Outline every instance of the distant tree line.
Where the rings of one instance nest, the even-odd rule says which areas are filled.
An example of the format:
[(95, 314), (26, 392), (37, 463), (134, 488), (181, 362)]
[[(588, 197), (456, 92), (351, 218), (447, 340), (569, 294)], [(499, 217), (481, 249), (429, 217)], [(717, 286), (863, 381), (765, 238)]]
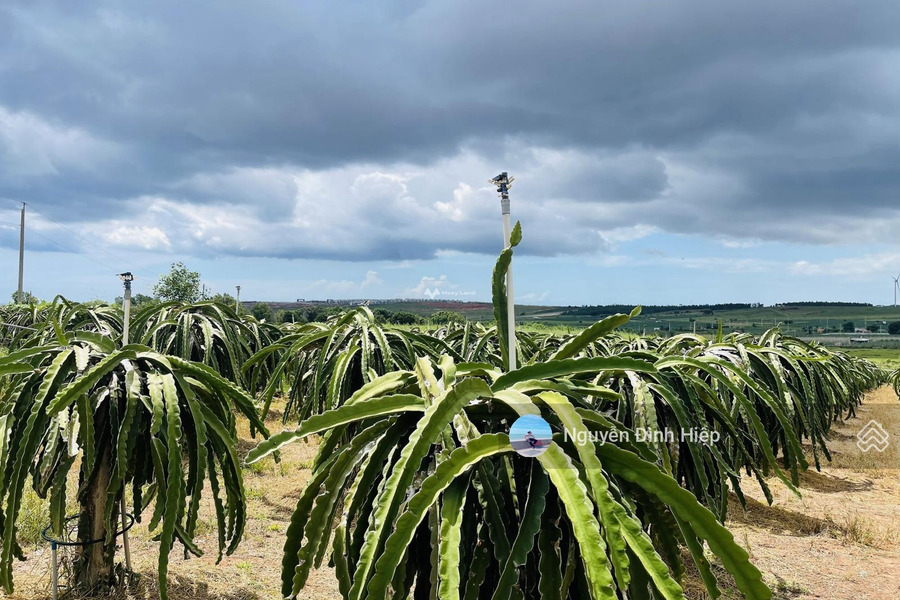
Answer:
[(330, 317), (343, 311), (340, 307), (331, 307), (313, 306), (290, 310), (283, 310), (273, 311), (267, 302), (258, 302), (250, 309), (250, 313), (257, 319), (278, 323), (299, 323), (322, 322), (326, 321)]
[[(670, 305), (642, 305), (641, 311), (643, 315), (668, 312), (703, 312), (710, 315), (715, 311), (723, 311), (755, 308), (760, 305), (755, 303), (721, 303), (716, 304)], [(619, 313), (629, 313), (635, 306), (616, 304), (614, 305), (604, 305), (573, 307), (569, 307), (562, 313), (565, 315), (595, 317)]]
[(804, 301), (802, 302), (790, 302), (780, 303), (775, 306), (781, 307), (873, 307), (872, 303), (852, 302), (820, 301)]
[[(347, 307), (333, 306), (329, 307), (319, 306), (313, 306), (292, 310), (283, 310), (273, 311), (267, 302), (258, 302), (250, 309), (250, 313), (257, 319), (279, 324), (288, 323), (300, 323), (325, 322), (331, 316), (342, 313)], [(467, 320), (465, 316), (458, 312), (445, 310), (437, 311), (427, 318), (408, 311), (392, 311), (382, 308), (375, 308), (373, 312), (380, 323), (399, 325), (413, 325), (463, 323)]]

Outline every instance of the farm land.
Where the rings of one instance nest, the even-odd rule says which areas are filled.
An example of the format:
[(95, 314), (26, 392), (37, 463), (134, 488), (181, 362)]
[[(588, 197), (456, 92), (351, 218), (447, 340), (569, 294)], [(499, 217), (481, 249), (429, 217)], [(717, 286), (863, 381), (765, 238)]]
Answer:
[[(749, 504), (746, 512), (734, 501), (727, 523), (740, 545), (748, 551), (780, 599), (893, 600), (900, 591), (900, 527), (895, 518), (900, 512), (900, 455), (895, 447), (891, 452), (862, 457), (854, 445), (856, 431), (870, 419), (880, 419), (895, 438), (900, 438), (900, 403), (891, 388), (883, 387), (867, 395), (857, 417), (837, 426), (832, 434), (833, 460), (819, 472), (812, 470), (801, 476), (800, 498), (770, 479), (776, 502), (768, 506), (762, 493), (748, 485)], [(278, 464), (272, 458), (253, 466), (247, 474), (249, 524), (239, 552), (215, 565), (214, 507), (208, 498), (203, 504), (198, 545), (210, 551), (202, 557), (173, 556), (170, 568), (169, 597), (174, 599), (277, 600), (281, 597), (271, 584), (280, 578), (280, 559), (291, 512), (308, 479), (317, 445), (315, 441), (287, 446)], [(28, 495), (25, 538), (28, 561), (15, 564), (17, 592), (9, 597), (14, 600), (47, 600), (50, 596), (49, 549), (39, 536), (48, 519), (46, 506), (32, 494)], [(136, 570), (144, 575), (134, 588), (113, 598), (159, 598), (153, 575), (159, 551), (146, 527), (137, 526), (131, 539)], [(312, 600), (336, 600), (341, 598), (330, 567), (315, 570), (303, 597)], [(685, 596), (692, 600), (707, 599), (696, 571), (690, 574)], [(245, 451), (256, 445), (244, 420), (240, 427), (240, 448)], [(724, 598), (737, 600), (742, 596), (731, 586), (724, 587)], [(280, 426), (279, 404), (268, 423), (274, 431)]]
[[(893, 336), (872, 334), (882, 347), (865, 347), (840, 333), (803, 336), (831, 344), (851, 357), (843, 365), (847, 379), (872, 382), (849, 418), (837, 422), (819, 443), (805, 438), (798, 450), (810, 465), (821, 459), (821, 469), (800, 470), (795, 492), (770, 472), (763, 481), (771, 494), (771, 504), (763, 488), (750, 477), (742, 478), (743, 505), (732, 488), (724, 522), (776, 598), (887, 599), (900, 593), (900, 531), (893, 517), (900, 511), (899, 445), (890, 445), (882, 452), (861, 452), (856, 443), (858, 431), (874, 420), (894, 439), (900, 438), (900, 401), (885, 377), (900, 367), (900, 350), (891, 346)], [(169, 559), (166, 589), (170, 598), (280, 598), (275, 582), (281, 577), (281, 556), (294, 514), (316, 472), (323, 437), (319, 434), (281, 448), (277, 457), (263, 453), (253, 457), (261, 440), (245, 415), (237, 414), (236, 454), (248, 460), (243, 469), (247, 521), (243, 540), (235, 552), (216, 564), (217, 511), (209, 481), (203, 486), (192, 527), (194, 544), (207, 551), (196, 557), (175, 549)], [(695, 310), (649, 311), (649, 315), (627, 319), (611, 316), (621, 331), (608, 338), (596, 324), (590, 331), (598, 343), (611, 343), (622, 348), (643, 338), (665, 354), (679, 349), (666, 349), (664, 336), (697, 323), (715, 322), (732, 323), (735, 330), (779, 324), (807, 329), (820, 321), (889, 321), (894, 310), (877, 307), (830, 307), (798, 309)], [(323, 324), (284, 324), (280, 330), (220, 312), (224, 309), (202, 305), (146, 310), (137, 320), (153, 332), (179, 323), (178, 314), (191, 317), (172, 332), (194, 342), (186, 350), (199, 360), (212, 347), (200, 344), (205, 326), (222, 328), (222, 337), (231, 326), (258, 328), (272, 342), (296, 331), (341, 331), (351, 338), (379, 326), (361, 309), (347, 309)], [(50, 597), (49, 549), (41, 534), (51, 520), (51, 507), (30, 488), (24, 491), (17, 535), (28, 560), (14, 563), (12, 574), (18, 585), (12, 597), (30, 600)], [(156, 575), (160, 558), (159, 532), (139, 523), (129, 534), (136, 578), (112, 594), (123, 597), (162, 598)], [(517, 311), (524, 343), (573, 343), (586, 331), (581, 319), (565, 318), (566, 307), (524, 307)], [(289, 377), (280, 382), (272, 402), (257, 401), (272, 433), (291, 426), (290, 414), (317, 395), (316, 388), (301, 388), (300, 397), (290, 388), (297, 382)], [(386, 327), (374, 340), (392, 336), (443, 336), (462, 351), (495, 347), (490, 332), (476, 328), (485, 342), (466, 346), (462, 325)], [(478, 303), (408, 302), (380, 305), (387, 310), (412, 312), (422, 317), (453, 309), (474, 322), (493, 316), (493, 306)], [(307, 575), (301, 597), (317, 600), (342, 597), (339, 578), (327, 559)], [(686, 598), (700, 600), (708, 597), (702, 577), (688, 557), (682, 583)], [(723, 598), (743, 598), (738, 584), (718, 557), (710, 556)], [(285, 364), (302, 376), (306, 365), (305, 352), (315, 356), (321, 349), (314, 345)], [(69, 474), (67, 506), (77, 506), (77, 464)], [(58, 306), (69, 323), (86, 308)], [(239, 381), (248, 381), (224, 364), (218, 369)], [(710, 342), (698, 336), (689, 342), (700, 351)], [(113, 328), (117, 318), (114, 307), (103, 314)], [(786, 341), (789, 352), (806, 352), (795, 342)], [(349, 377), (344, 366), (333, 372), (335, 377)], [(667, 329), (647, 331), (653, 323), (664, 323)], [(345, 392), (331, 384), (328, 397)], [(822, 443), (830, 450), (830, 461), (822, 456)], [(484, 354), (482, 361), (500, 360), (499, 356)], [(710, 335), (709, 327), (699, 326), (698, 333)], [(71, 567), (71, 550), (63, 562)]]

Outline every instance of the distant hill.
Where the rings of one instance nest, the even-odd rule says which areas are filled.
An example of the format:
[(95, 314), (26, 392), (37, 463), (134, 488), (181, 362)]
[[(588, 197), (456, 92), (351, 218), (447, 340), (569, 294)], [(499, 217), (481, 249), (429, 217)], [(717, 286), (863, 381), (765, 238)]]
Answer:
[[(724, 332), (739, 331), (759, 333), (779, 324), (787, 332), (799, 335), (840, 334), (852, 323), (853, 329), (879, 328), (876, 334), (884, 334), (888, 323), (900, 320), (900, 308), (892, 306), (876, 306), (866, 303), (819, 301), (800, 301), (768, 306), (757, 303), (736, 303), (673, 305), (643, 305), (639, 316), (631, 320), (624, 328), (639, 331), (672, 333), (693, 331), (695, 327), (698, 333), (714, 333), (721, 320)], [(573, 306), (516, 305), (516, 315), (519, 323), (572, 328), (581, 328), (612, 314), (630, 312), (635, 306), (628, 304)], [(473, 302), (418, 299), (368, 300), (370, 308), (396, 312), (404, 312), (427, 318), (439, 311), (453, 311), (461, 314), (471, 321), (492, 322), (494, 318), (491, 304), (484, 302)], [(327, 301), (267, 302), (273, 311), (289, 311), (314, 307), (334, 309), (358, 305), (365, 300), (333, 300)], [(256, 301), (244, 301), (243, 306), (249, 311)]]

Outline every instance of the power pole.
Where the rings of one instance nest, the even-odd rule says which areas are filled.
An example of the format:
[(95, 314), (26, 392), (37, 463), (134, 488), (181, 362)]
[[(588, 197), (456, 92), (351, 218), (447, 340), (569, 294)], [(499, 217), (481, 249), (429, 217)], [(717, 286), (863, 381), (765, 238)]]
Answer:
[(21, 211), (20, 230), (19, 257), (18, 283), (17, 294), (17, 300), (19, 304), (24, 303), (24, 289), (23, 285), (24, 279), (24, 251), (25, 229), (25, 210), (26, 204), (23, 202)]
[(235, 310), (236, 314), (240, 314), (240, 294), (241, 286), (237, 284), (236, 289), (236, 297)]
[[(517, 368), (516, 343), (516, 337), (515, 324), (512, 263), (511, 261), (506, 273), (507, 301), (508, 352), (509, 356), (509, 372)], [(505, 248), (511, 248), (511, 227), (509, 189), (514, 178), (510, 177), (504, 172), (489, 181), (496, 186), (501, 199), (501, 207)]]

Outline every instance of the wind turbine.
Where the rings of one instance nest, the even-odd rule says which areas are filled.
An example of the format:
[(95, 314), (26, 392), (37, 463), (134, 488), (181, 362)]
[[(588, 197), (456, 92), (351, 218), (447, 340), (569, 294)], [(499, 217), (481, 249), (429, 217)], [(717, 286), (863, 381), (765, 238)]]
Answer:
[(898, 276), (892, 278), (894, 282), (894, 306), (897, 307), (898, 293), (900, 290), (900, 273)]

